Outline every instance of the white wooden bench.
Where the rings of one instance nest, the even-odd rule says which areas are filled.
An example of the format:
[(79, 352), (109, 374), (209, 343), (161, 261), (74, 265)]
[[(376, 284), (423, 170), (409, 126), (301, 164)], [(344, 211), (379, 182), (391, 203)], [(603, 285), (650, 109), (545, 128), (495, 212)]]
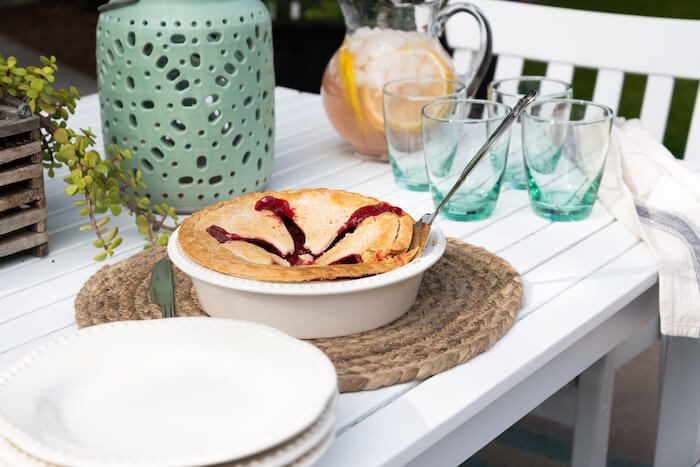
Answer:
[[(593, 99), (618, 110), (625, 72), (648, 75), (640, 119), (659, 140), (664, 136), (675, 78), (700, 79), (700, 21), (647, 17), (602, 13), (525, 4), (498, 0), (475, 0), (472, 2), (483, 10), (492, 26), (494, 41), (494, 53), (499, 56), (494, 79), (521, 75), (525, 58), (547, 62), (547, 76), (571, 82), (575, 65), (598, 69)], [(477, 35), (468, 18), (458, 16), (447, 24), (447, 36), (450, 46), (459, 49), (455, 54), (455, 60), (464, 61), (469, 52), (477, 47)], [(696, 100), (685, 155), (700, 160), (700, 100)]]
[[(471, 0), (484, 12), (493, 30), (493, 52), (498, 56), (494, 79), (520, 76), (526, 59), (547, 63), (546, 76), (572, 82), (576, 66), (598, 69), (592, 100), (608, 105), (617, 111), (620, 105), (625, 73), (647, 75), (640, 116), (643, 124), (661, 142), (665, 134), (676, 78), (700, 80), (700, 21), (611, 14), (541, 6), (497, 0)], [(605, 466), (615, 370), (658, 339), (658, 329), (649, 328), (595, 364), (542, 408), (541, 412), (555, 413), (559, 420), (576, 417), (572, 466)], [(663, 341), (661, 408), (655, 459), (655, 467), (691, 466), (700, 459), (700, 439), (697, 432), (700, 419), (700, 343), (691, 339), (671, 338)], [(458, 68), (468, 66), (479, 41), (476, 29), (468, 17), (457, 16), (447, 24), (447, 41), (454, 50)], [(700, 170), (700, 91), (694, 102), (684, 153), (675, 155), (685, 158), (683, 163)], [(557, 407), (554, 411), (545, 409), (547, 405)]]

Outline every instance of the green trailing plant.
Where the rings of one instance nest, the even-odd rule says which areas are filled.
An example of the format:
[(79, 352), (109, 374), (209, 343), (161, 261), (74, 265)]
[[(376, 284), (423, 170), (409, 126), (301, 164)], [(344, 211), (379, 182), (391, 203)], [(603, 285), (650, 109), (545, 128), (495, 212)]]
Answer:
[(80, 96), (76, 88), (54, 89), (55, 74), (58, 70), (55, 57), (41, 57), (41, 66), (18, 67), (15, 57), (5, 58), (0, 54), (0, 103), (29, 110), (40, 118), (41, 126), (41, 153), (44, 167), (51, 178), (56, 175), (58, 169), (67, 167), (65, 194), (76, 199), (72, 202), (88, 222), (79, 229), (94, 231), (95, 239), (92, 245), (101, 250), (94, 259), (101, 261), (113, 255), (115, 250), (122, 242), (118, 227), (110, 225), (111, 216), (118, 216), (125, 207), (135, 219), (138, 230), (147, 241), (146, 248), (156, 245), (166, 245), (170, 234), (177, 226), (178, 218), (173, 208), (164, 203), (153, 203), (144, 193), (146, 186), (141, 179), (141, 171), (127, 169), (124, 162), (132, 157), (130, 151), (121, 149), (116, 145), (107, 147), (103, 157), (96, 149), (95, 135), (88, 129), (75, 130), (68, 126), (69, 117), (73, 114)]

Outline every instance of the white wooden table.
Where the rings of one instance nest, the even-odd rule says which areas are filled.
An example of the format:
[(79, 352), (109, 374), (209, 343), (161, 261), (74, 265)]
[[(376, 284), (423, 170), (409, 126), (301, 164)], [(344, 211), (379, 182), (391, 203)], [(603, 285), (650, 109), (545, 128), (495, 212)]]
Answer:
[[(605, 355), (636, 333), (656, 333), (656, 268), (644, 245), (615, 221), (603, 207), (597, 204), (587, 221), (557, 224), (532, 214), (525, 191), (503, 191), (491, 218), (475, 222), (440, 221), (446, 234), (486, 248), (510, 261), (524, 278), (526, 300), (512, 330), (490, 350), (467, 363), (425, 381), (341, 396), (336, 440), (322, 462), (322, 466), (457, 465), (590, 366), (605, 363)], [(25, 255), (0, 262), (0, 370), (29, 350), (50, 338), (75, 331), (73, 300), (85, 280), (102, 266), (93, 262), (92, 234), (77, 231), (82, 221), (63, 192), (64, 183), (58, 178), (47, 182), (50, 242), (50, 256), (40, 259)], [(388, 200), (415, 215), (428, 211), (432, 205), (429, 195), (397, 189), (388, 165), (356, 158), (328, 123), (318, 96), (278, 88), (276, 158), (269, 188), (322, 187), (346, 189)], [(124, 241), (113, 261), (118, 261), (140, 250), (143, 243), (130, 218), (124, 213), (112, 222), (120, 226)], [(98, 96), (92, 95), (82, 99), (71, 125), (100, 131)]]

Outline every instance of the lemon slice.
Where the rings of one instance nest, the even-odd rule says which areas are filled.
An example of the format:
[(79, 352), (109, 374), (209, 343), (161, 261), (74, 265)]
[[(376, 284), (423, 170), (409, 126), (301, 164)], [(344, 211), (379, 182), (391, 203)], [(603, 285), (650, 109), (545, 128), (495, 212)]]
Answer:
[[(455, 74), (448, 58), (442, 56), (436, 51), (426, 46), (421, 48), (404, 48), (392, 54), (399, 63), (412, 63), (415, 68), (413, 72), (406, 70), (406, 78), (437, 79), (449, 80), (454, 78)], [(387, 109), (387, 119), (392, 128), (408, 131), (421, 131), (421, 109), (427, 102), (423, 99), (411, 100), (405, 99), (397, 100), (390, 103)], [(369, 124), (378, 129), (384, 129), (384, 118), (382, 90), (372, 87), (365, 87), (360, 89), (359, 96)], [(415, 89), (415, 84), (406, 84), (406, 88), (399, 90), (401, 94), (414, 94), (418, 96), (441, 96), (451, 92), (449, 83), (434, 82), (434, 83), (420, 85), (419, 89)], [(375, 63), (380, 63), (389, 57), (379, 56)]]
[(365, 126), (358, 98), (357, 89), (355, 78), (353, 59), (352, 54), (343, 43), (338, 52), (338, 63), (341, 88), (345, 101), (349, 103), (351, 107), (361, 132), (365, 133)]

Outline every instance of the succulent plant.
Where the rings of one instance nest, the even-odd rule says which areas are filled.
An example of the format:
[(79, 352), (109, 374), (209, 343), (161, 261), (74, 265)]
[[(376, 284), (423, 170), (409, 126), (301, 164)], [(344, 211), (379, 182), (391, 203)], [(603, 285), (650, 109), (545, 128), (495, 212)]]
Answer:
[(145, 187), (139, 170), (127, 170), (124, 166), (124, 161), (131, 158), (130, 151), (121, 149), (116, 145), (107, 147), (103, 157), (97, 150), (95, 136), (89, 129), (73, 130), (68, 125), (69, 116), (73, 114), (80, 96), (76, 88), (64, 89), (54, 89), (52, 85), (58, 70), (55, 57), (40, 57), (41, 66), (18, 67), (16, 58), (0, 56), (0, 103), (17, 107), (26, 106), (41, 120), (41, 140), (43, 165), (50, 177), (55, 176), (56, 170), (65, 166), (69, 172), (64, 178), (66, 195), (76, 198), (73, 203), (88, 220), (79, 230), (92, 230), (96, 237), (92, 245), (101, 250), (93, 259), (101, 261), (113, 255), (115, 250), (122, 242), (117, 226), (110, 227), (110, 214), (117, 217), (125, 207), (135, 219), (138, 230), (147, 239), (146, 249), (155, 245), (167, 245), (169, 234), (176, 228), (178, 218), (173, 208), (165, 203), (154, 203), (142, 194)]

